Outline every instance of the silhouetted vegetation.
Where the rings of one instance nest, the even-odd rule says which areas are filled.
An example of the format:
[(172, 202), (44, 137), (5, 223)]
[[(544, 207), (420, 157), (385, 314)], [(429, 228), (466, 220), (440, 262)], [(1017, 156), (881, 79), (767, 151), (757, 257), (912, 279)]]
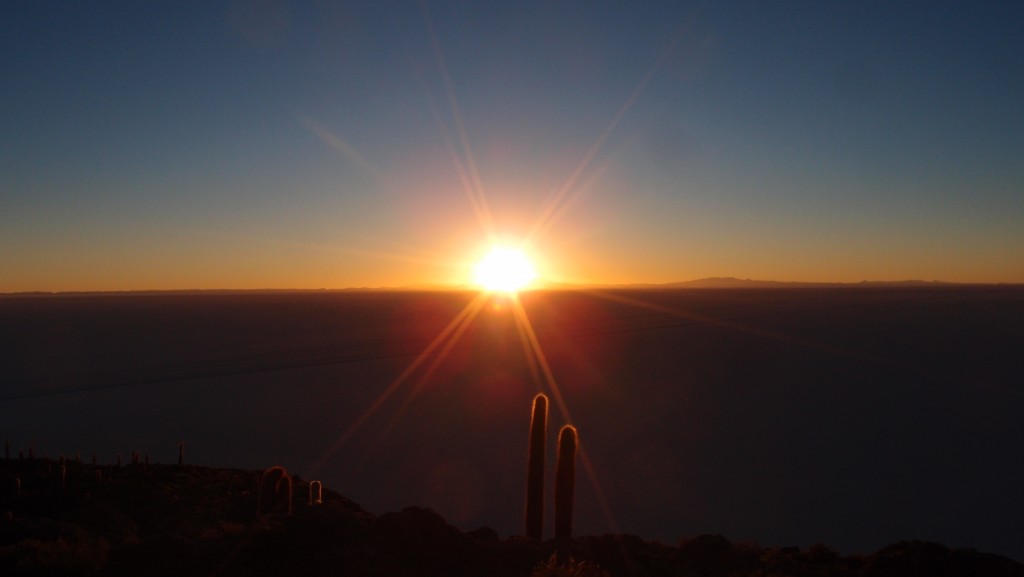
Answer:
[(716, 534), (687, 539), (674, 546), (625, 535), (592, 536), (544, 542), (516, 537), (502, 539), (490, 528), (462, 532), (428, 509), (415, 508), (374, 516), (342, 496), (324, 487), (322, 505), (307, 506), (310, 483), (293, 476), (292, 516), (263, 517), (257, 514), (256, 471), (156, 464), (121, 468), (66, 462), (66, 486), (62, 491), (54, 461), (40, 460), (4, 461), (0, 467), (0, 485), (11, 488), (16, 477), (24, 481), (21, 493), (6, 489), (0, 497), (0, 575), (65, 575), (136, 576), (217, 574), (222, 576), (297, 575), (347, 575), (477, 577), (644, 577), (648, 576), (815, 577), (1024, 576), (1024, 566), (1004, 557), (920, 542), (900, 542), (869, 555), (844, 556), (820, 544), (808, 548), (764, 547), (751, 543), (734, 543)]
[(538, 540), (542, 539), (543, 531), (546, 433), (548, 413), (548, 398), (541, 393), (536, 395), (533, 401), (530, 430), (528, 464), (526, 508), (525, 521), (525, 535), (529, 538)]
[(282, 466), (274, 466), (265, 470), (260, 476), (257, 511), (261, 515), (290, 515), (292, 511), (292, 497), (293, 489), (292, 478)]
[(561, 540), (571, 538), (573, 529), (573, 512), (575, 488), (575, 462), (577, 443), (577, 430), (571, 425), (564, 425), (560, 431), (557, 458), (555, 497), (555, 538)]

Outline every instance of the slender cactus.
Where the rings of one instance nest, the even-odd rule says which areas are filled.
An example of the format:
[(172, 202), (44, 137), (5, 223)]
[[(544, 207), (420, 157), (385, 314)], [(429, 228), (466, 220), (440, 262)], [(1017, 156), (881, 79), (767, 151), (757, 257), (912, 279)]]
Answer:
[(527, 491), (526, 501), (525, 524), (525, 536), (530, 539), (541, 540), (543, 532), (545, 457), (546, 434), (548, 413), (548, 399), (542, 392), (535, 396), (533, 402), (529, 443)]
[(184, 460), (184, 441), (179, 441), (178, 446), (178, 465), (182, 467)]
[(575, 475), (575, 458), (577, 447), (577, 430), (571, 425), (565, 425), (560, 431), (557, 458), (555, 497), (555, 539), (566, 539), (571, 538), (573, 525), (573, 510)]
[(322, 484), (319, 480), (315, 480), (309, 483), (309, 495), (308, 504), (311, 508), (315, 504), (323, 504), (322, 488)]

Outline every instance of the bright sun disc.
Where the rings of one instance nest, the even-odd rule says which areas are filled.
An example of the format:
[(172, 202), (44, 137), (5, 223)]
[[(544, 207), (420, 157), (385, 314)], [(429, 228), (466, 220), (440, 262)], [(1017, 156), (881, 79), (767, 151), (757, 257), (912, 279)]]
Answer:
[(528, 286), (537, 276), (534, 266), (522, 250), (500, 247), (494, 247), (484, 258), (477, 263), (474, 269), (473, 279), (476, 284), (487, 290), (494, 291), (515, 292)]

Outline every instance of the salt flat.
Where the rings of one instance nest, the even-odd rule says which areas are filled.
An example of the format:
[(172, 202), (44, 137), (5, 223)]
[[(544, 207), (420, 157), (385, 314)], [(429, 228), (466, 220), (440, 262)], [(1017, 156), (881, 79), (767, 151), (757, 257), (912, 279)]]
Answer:
[[(1024, 291), (1018, 287), (931, 287), (917, 288), (533, 292), (521, 299), (569, 414), (553, 403), (550, 434), (567, 419), (578, 426), (587, 461), (581, 464), (577, 501), (577, 533), (630, 532), (671, 542), (680, 536), (714, 532), (769, 544), (827, 543), (845, 552), (868, 551), (900, 539), (929, 539), (1024, 559), (1024, 462), (1019, 459), (1024, 443)], [(176, 459), (178, 440), (186, 441), (188, 461), (252, 469), (280, 463), (305, 478), (319, 478), (377, 514), (412, 504), (430, 506), (464, 529), (488, 525), (507, 535), (521, 532), (530, 398), (539, 390), (552, 392), (540, 371), (531, 370), (510, 302), (488, 301), (442, 357), (436, 350), (403, 379), (399, 378), (476, 295), (472, 292), (310, 292), (70, 295), (0, 298), (0, 431), (16, 451), (33, 445), (41, 454), (92, 455), (105, 462), (139, 449), (166, 463)]]

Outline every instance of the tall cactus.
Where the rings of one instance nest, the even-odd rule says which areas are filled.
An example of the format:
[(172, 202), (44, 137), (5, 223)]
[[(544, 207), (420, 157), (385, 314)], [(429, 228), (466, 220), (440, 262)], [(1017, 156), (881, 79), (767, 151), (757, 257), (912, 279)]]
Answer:
[(575, 458), (577, 447), (577, 430), (571, 425), (564, 425), (560, 431), (557, 458), (555, 497), (555, 539), (566, 539), (571, 538), (573, 525), (573, 510), (575, 475)]
[(530, 539), (541, 540), (543, 532), (544, 497), (545, 457), (546, 434), (548, 413), (548, 399), (542, 392), (534, 397), (530, 429), (525, 523), (525, 536)]

